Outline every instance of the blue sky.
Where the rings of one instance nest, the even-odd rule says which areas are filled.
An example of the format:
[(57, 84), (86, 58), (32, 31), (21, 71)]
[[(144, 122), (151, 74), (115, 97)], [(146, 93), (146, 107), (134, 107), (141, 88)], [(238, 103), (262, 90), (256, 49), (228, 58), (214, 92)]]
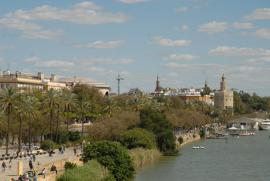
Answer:
[(17, 70), (28, 73), (34, 73), (41, 71), (47, 74), (55, 73), (62, 77), (71, 77), (75, 76), (84, 77), (107, 83), (116, 91), (117, 84), (116, 79), (118, 72), (126, 79), (122, 83), (122, 91), (127, 91), (131, 88), (137, 87), (146, 91), (153, 91), (157, 74), (161, 77), (161, 83), (163, 87), (202, 87), (206, 79), (212, 88), (218, 88), (221, 75), (225, 73), (229, 83), (229, 87), (250, 92), (256, 92), (261, 95), (269, 95), (270, 85), (270, 0), (264, 0), (130, 0), (95, 0), (89, 1), (67, 0), (63, 1), (43, 0), (28, 0), (22, 1), (11, 0), (0, 2), (0, 70), (10, 69), (12, 72)]

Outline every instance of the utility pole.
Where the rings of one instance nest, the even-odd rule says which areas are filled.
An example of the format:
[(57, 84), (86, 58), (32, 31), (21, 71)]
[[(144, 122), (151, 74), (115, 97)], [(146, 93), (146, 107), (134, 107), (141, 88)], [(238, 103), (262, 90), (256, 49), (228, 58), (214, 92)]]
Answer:
[(118, 76), (116, 80), (118, 81), (118, 97), (120, 94), (120, 81), (125, 79), (121, 77), (119, 73), (118, 72)]

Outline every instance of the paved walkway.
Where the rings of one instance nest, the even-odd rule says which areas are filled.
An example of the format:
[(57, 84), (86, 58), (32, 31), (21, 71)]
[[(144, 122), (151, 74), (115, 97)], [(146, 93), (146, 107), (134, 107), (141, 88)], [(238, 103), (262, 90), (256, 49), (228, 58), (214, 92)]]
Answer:
[[(64, 154), (59, 153), (59, 151), (57, 150), (55, 150), (55, 154), (51, 157), (47, 154), (42, 155), (38, 155), (36, 156), (36, 160), (37, 161), (33, 162), (34, 168), (38, 172), (39, 172), (43, 169), (41, 168), (46, 168), (47, 170), (46, 169), (47, 174), (49, 172), (48, 167), (49, 169), (52, 164), (52, 163), (61, 161), (62, 160), (71, 161), (75, 159), (77, 157), (74, 155), (73, 148), (66, 148), (66, 150)], [(0, 168), (1, 166), (0, 172), (0, 181), (10, 181), (10, 178), (14, 178), (16, 179), (18, 178), (17, 171), (18, 159), (14, 160), (12, 160), (11, 164), (11, 168), (7, 168), (5, 172), (3, 170), (2, 172), (2, 167), (1, 167), (3, 161), (0, 161)], [(25, 158), (20, 159), (23, 161), (23, 168), (24, 172), (29, 170), (29, 157)], [(9, 160), (5, 160), (7, 167), (9, 167)], [(77, 154), (79, 154), (82, 152), (78, 151), (77, 150)], [(11, 150), (10, 153), (11, 153), (15, 152)]]

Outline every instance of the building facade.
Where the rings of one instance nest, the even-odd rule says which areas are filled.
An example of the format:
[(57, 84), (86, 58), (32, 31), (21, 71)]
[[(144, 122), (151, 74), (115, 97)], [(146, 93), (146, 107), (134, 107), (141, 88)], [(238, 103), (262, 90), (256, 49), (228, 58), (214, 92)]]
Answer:
[(220, 90), (219, 90), (215, 92), (214, 101), (214, 106), (217, 108), (224, 109), (233, 108), (233, 91), (229, 90), (227, 86), (227, 82), (225, 77), (223, 73), (220, 84)]
[(14, 74), (13, 74), (9, 71), (5, 71), (0, 73), (0, 89), (11, 88), (17, 89), (21, 92), (26, 92), (34, 90), (47, 91), (45, 90), (53, 89), (57, 90), (62, 89), (66, 87), (66, 85), (62, 83), (56, 82), (56, 77), (53, 73), (50, 78), (45, 78), (44, 74), (40, 73), (40, 72), (36, 75), (24, 74), (18, 71)]
[(24, 74), (18, 71), (14, 74), (13, 74), (9, 71), (5, 71), (0, 73), (0, 89), (11, 88), (17, 89), (20, 92), (28, 92), (33, 90), (46, 91), (50, 90), (51, 89), (56, 90), (69, 89), (73, 87), (77, 84), (85, 84), (91, 87), (95, 87), (96, 88), (104, 95), (108, 94), (110, 90), (110, 86), (107, 85), (103, 83), (100, 83), (91, 81), (87, 81), (80, 79), (72, 78), (74, 79), (66, 79), (58, 80), (56, 75), (54, 74), (53, 74), (49, 77), (45, 77), (43, 73), (40, 72), (36, 75)]

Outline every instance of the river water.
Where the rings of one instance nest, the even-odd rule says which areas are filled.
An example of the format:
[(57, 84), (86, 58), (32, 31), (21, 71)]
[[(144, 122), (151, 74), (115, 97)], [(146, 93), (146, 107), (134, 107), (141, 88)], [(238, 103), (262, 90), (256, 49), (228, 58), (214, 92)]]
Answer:
[[(257, 132), (255, 136), (249, 136), (237, 138), (230, 137), (227, 141), (222, 139), (218, 140), (206, 140), (193, 143), (188, 145), (181, 149), (181, 156), (169, 157), (162, 157), (160, 161), (139, 171), (136, 177), (135, 181), (270, 181), (270, 137), (269, 139), (270, 132), (264, 131)], [(191, 148), (195, 145), (205, 146), (207, 148), (205, 149), (196, 150)]]

